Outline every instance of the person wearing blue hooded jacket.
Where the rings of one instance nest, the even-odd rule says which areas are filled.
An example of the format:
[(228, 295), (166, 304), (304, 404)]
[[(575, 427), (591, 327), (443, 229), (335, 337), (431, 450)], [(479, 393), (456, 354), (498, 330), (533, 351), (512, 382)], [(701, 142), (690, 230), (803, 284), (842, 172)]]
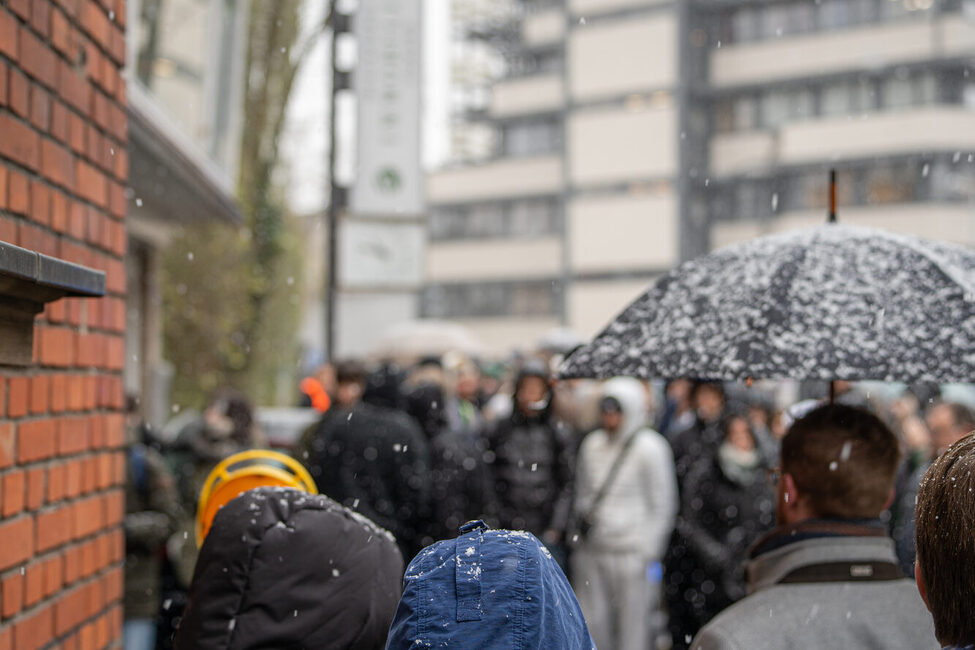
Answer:
[(545, 546), (532, 533), (488, 528), (481, 520), (464, 524), (457, 539), (440, 541), (422, 550), (406, 569), (403, 592), (388, 637), (387, 650), (420, 647), (490, 650), (565, 649), (579, 650), (596, 649), (579, 605), (565, 576)]

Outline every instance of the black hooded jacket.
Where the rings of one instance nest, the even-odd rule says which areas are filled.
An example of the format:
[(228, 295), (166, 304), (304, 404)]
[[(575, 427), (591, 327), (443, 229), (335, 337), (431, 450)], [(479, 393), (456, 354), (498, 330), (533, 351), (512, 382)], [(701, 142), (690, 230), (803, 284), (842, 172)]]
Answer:
[[(511, 416), (498, 422), (487, 434), (488, 456), (494, 479), (498, 522), (502, 528), (527, 530), (540, 537), (548, 529), (565, 531), (571, 502), (572, 469), (574, 465), (574, 446), (569, 429), (551, 415), (551, 390), (548, 393), (546, 406), (531, 417), (521, 412), (515, 403)], [(524, 369), (517, 378), (515, 396), (526, 377), (540, 377), (547, 380), (547, 374)]]
[(382, 649), (400, 596), (403, 560), (390, 534), (323, 495), (311, 495), (291, 489), (261, 488), (246, 492), (220, 510), (200, 552), (189, 594), (189, 601), (175, 640), (176, 650), (317, 649)]
[(429, 453), (427, 441), (415, 422), (405, 413), (361, 403), (350, 409), (332, 409), (326, 414), (311, 440), (307, 459), (302, 459), (315, 481), (320, 492), (359, 512), (394, 534), (404, 556), (411, 559), (421, 548), (421, 531), (429, 511)]

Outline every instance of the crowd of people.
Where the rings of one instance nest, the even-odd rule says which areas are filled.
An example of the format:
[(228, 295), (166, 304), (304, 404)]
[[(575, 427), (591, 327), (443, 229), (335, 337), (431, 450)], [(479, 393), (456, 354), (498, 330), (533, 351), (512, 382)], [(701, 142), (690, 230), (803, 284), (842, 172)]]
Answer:
[[(224, 507), (200, 551), (191, 532), (202, 482), (214, 465), (234, 452), (265, 445), (246, 397), (232, 390), (217, 391), (200, 417), (184, 423), (173, 441), (163, 444), (133, 422), (126, 521), (126, 648), (302, 647), (384, 647), (428, 646), (488, 648), (482, 628), (493, 621), (502, 647), (596, 647), (604, 649), (803, 647), (923, 648), (975, 642), (966, 610), (949, 603), (959, 576), (944, 568), (936, 528), (960, 507), (966, 517), (952, 534), (971, 549), (975, 501), (934, 495), (937, 480), (971, 488), (970, 474), (943, 460), (975, 425), (970, 409), (921, 386), (888, 400), (837, 381), (832, 402), (817, 394), (780, 409), (762, 388), (678, 379), (661, 386), (633, 379), (553, 381), (558, 355), (521, 358), (504, 374), (461, 356), (423, 359), (410, 367), (346, 361), (323, 367), (301, 385), (303, 404), (322, 413), (290, 450), (313, 477), (321, 496), (258, 489)], [(975, 459), (969, 443), (964, 466)], [(532, 646), (530, 638), (556, 639)]]

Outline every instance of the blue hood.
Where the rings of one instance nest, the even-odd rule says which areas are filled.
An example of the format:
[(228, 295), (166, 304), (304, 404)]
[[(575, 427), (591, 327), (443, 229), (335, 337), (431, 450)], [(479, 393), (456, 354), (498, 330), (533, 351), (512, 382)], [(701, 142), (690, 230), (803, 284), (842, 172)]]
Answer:
[(586, 650), (595, 648), (576, 598), (564, 574), (541, 542), (528, 532), (489, 529), (481, 522), (464, 525), (460, 538), (438, 542), (424, 549), (410, 564), (405, 573), (404, 591), (392, 624), (386, 649), (422, 648), (495, 649), (501, 650), (556, 649)]

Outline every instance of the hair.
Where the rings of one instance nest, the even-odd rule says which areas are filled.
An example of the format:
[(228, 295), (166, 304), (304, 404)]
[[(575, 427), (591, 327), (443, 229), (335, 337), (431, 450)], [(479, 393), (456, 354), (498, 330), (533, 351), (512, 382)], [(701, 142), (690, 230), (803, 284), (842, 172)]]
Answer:
[(690, 392), (690, 400), (693, 402), (702, 391), (710, 391), (715, 393), (724, 401), (727, 399), (726, 392), (723, 385), (719, 382), (699, 380), (694, 382)]
[(232, 438), (243, 444), (249, 444), (253, 435), (254, 417), (252, 404), (243, 392), (230, 387), (224, 387), (216, 390), (210, 397), (207, 407), (217, 407), (220, 413), (232, 420), (234, 428)]
[(878, 417), (863, 409), (837, 404), (830, 404), (816, 408), (794, 423), (781, 441), (781, 472), (791, 475), (800, 493), (806, 497), (816, 516), (853, 519), (877, 518), (887, 503), (900, 457), (899, 444), (894, 434)]
[(967, 645), (975, 643), (975, 619), (971, 612), (975, 599), (975, 564), (971, 561), (975, 550), (975, 478), (972, 473), (975, 460), (975, 433), (971, 433), (951, 446), (932, 465), (925, 474), (919, 488), (915, 515), (917, 560), (926, 590), (928, 606), (933, 616), (937, 639), (943, 645)]
[(337, 383), (358, 383), (365, 384), (367, 372), (364, 364), (357, 360), (349, 359), (340, 361), (336, 363), (336, 379)]
[(937, 405), (942, 405), (948, 408), (951, 412), (956, 426), (970, 432), (975, 429), (975, 417), (970, 409), (966, 406), (957, 402), (942, 402)]

